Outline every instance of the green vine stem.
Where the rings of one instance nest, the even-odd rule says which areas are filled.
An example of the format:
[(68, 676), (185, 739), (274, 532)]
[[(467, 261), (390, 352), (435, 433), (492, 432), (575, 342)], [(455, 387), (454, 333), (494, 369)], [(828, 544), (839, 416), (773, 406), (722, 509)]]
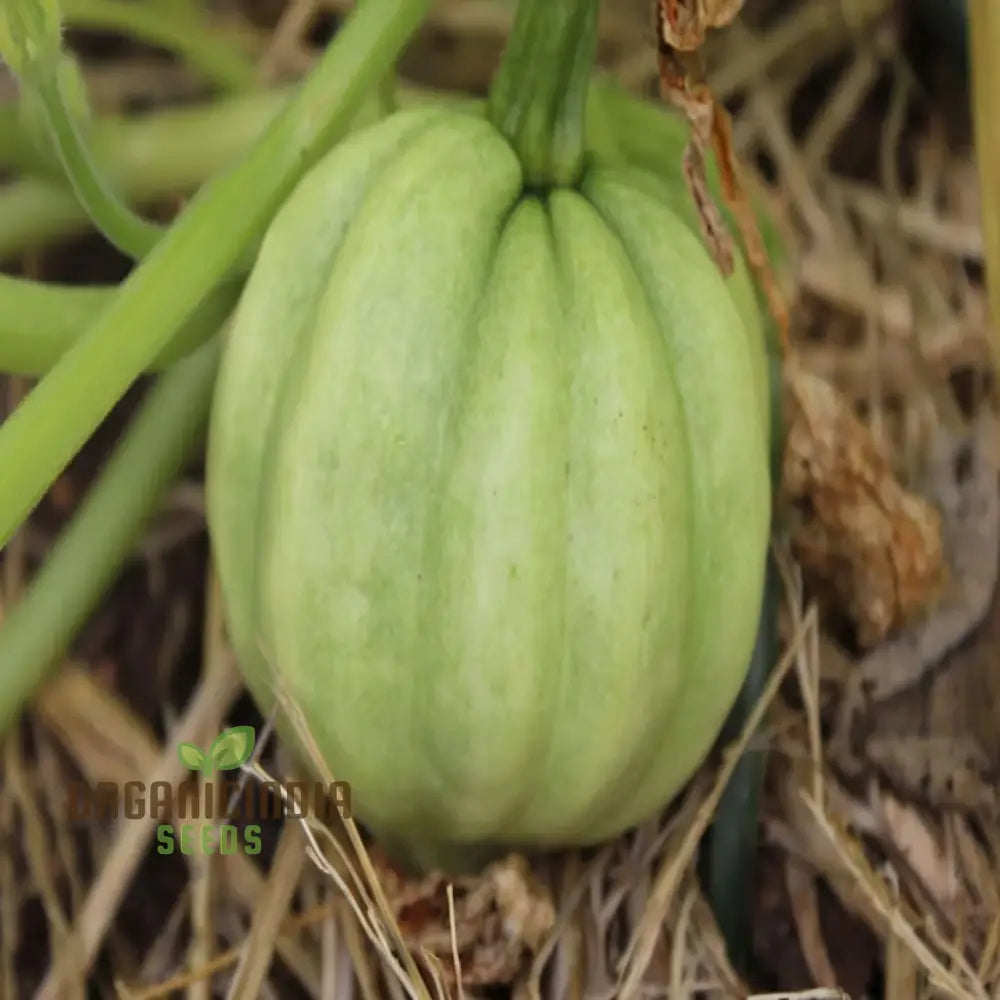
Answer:
[(4, 734), (95, 607), (134, 548), (143, 527), (154, 514), (166, 489), (200, 449), (206, 428), (220, 348), (220, 337), (215, 337), (163, 375), (149, 393), (113, 455), (20, 602), (7, 611), (0, 634), (0, 734)]
[[(288, 102), (290, 91), (256, 93), (227, 98), (207, 105), (153, 113), (134, 120), (115, 116), (93, 119), (88, 129), (88, 145), (103, 174), (129, 204), (144, 203), (173, 194), (194, 190), (216, 171), (230, 164), (255, 141)], [(64, 182), (58, 161), (37, 145), (15, 115), (0, 116), (0, 167), (31, 175), (0, 188), (0, 259), (7, 259), (55, 238), (77, 235), (90, 229), (88, 214)]]
[[(118, 286), (84, 287), (42, 282), (0, 274), (0, 372), (29, 377), (44, 375), (113, 301)], [(242, 284), (231, 282), (221, 286), (202, 302), (177, 335), (146, 369), (150, 373), (163, 371), (190, 352), (216, 331), (235, 306)]]
[[(288, 100), (291, 91), (285, 88), (225, 98), (201, 105), (157, 111), (136, 119), (113, 116), (94, 119), (90, 131), (92, 147), (104, 170), (129, 197), (141, 201), (196, 187), (255, 141)], [(0, 371), (31, 376), (44, 375), (109, 301), (115, 289), (86, 289), (31, 281), (0, 275)], [(681, 156), (687, 132), (681, 119), (632, 95), (613, 82), (598, 75), (588, 91), (587, 143), (608, 159), (616, 157), (660, 173)], [(87, 224), (77, 200), (60, 187), (31, 177), (0, 189), (0, 256), (16, 254), (42, 238), (71, 235)], [(0, 108), (0, 167), (43, 176), (59, 170), (54, 156), (38, 149), (11, 108)], [(395, 104), (404, 108), (444, 102), (478, 115), (486, 111), (483, 100), (406, 85), (395, 87)], [(184, 353), (170, 345), (147, 370), (156, 372)], [(373, 120), (380, 102), (376, 97), (355, 118), (353, 125)], [(177, 337), (184, 345), (195, 342), (182, 333)]]
[[(141, 201), (196, 187), (255, 141), (288, 100), (290, 90), (284, 89), (225, 98), (202, 105), (154, 112), (135, 120), (116, 116), (93, 120), (92, 144), (103, 168), (130, 197)], [(87, 289), (31, 281), (0, 275), (0, 372), (32, 376), (42, 376), (83, 332), (84, 327), (109, 303), (115, 289)], [(630, 94), (614, 82), (597, 75), (588, 93), (587, 144), (606, 159), (621, 159), (660, 173), (679, 161), (687, 134), (686, 125), (677, 117)], [(86, 225), (86, 217), (75, 198), (60, 187), (32, 177), (0, 189), (0, 257), (17, 253), (43, 238), (71, 235)], [(39, 151), (12, 110), (0, 108), (0, 167), (44, 174), (59, 170), (54, 155)], [(440, 101), (481, 115), (485, 101), (401, 84), (396, 91), (396, 106), (407, 108)], [(181, 355), (194, 340), (184, 332), (146, 370), (158, 371)], [(779, 240), (765, 212), (759, 218), (773, 256)], [(355, 118), (354, 125), (374, 119), (380, 102), (376, 97)]]
[(527, 187), (575, 184), (583, 167), (584, 128), (587, 91), (596, 54), (599, 0), (519, 0), (509, 41), (491, 85), (488, 100), (488, 114), (492, 122), (508, 138), (521, 161)]
[(177, 12), (189, 14), (198, 10), (197, 6), (202, 0), (145, 0), (149, 6), (169, 12)]
[(114, 287), (76, 287), (0, 275), (0, 372), (25, 376), (40, 375), (50, 367), (81, 332), (110, 301), (114, 293)]
[[(201, 181), (243, 151), (259, 136), (296, 93), (296, 88), (285, 85), (183, 106), (157, 109), (136, 117), (116, 115), (95, 116), (88, 127), (88, 142), (103, 170), (120, 184), (157, 195)], [(16, 106), (0, 106), (0, 169), (58, 178), (62, 173), (57, 159), (47, 150), (40, 150), (18, 115)], [(407, 84), (394, 85), (392, 106), (402, 108), (421, 106), (431, 102), (480, 109), (485, 105), (481, 99)], [(355, 118), (359, 123), (375, 120), (388, 102), (384, 93), (377, 93), (366, 99)]]
[(45, 126), (65, 174), (81, 204), (98, 227), (118, 249), (136, 258), (143, 256), (160, 237), (160, 228), (147, 223), (122, 204), (104, 179), (91, 157), (77, 124), (90, 116), (84, 83), (73, 56), (62, 50), (61, 12), (56, 0), (50, 0), (43, 6), (36, 0), (15, 0), (3, 15), (3, 32), (0, 49), (7, 56), (22, 88), (20, 108), (29, 131), (35, 131), (40, 146), (45, 147), (44, 136), (28, 124), (38, 121)]
[[(104, 172), (120, 185), (156, 191), (202, 179), (242, 151), (262, 132), (295, 92), (286, 86), (225, 96), (194, 104), (153, 110), (136, 117), (117, 114), (93, 115), (87, 129), (88, 144)], [(14, 105), (0, 106), (0, 169), (36, 175), (51, 179), (61, 177), (61, 166), (51, 151), (39, 148), (21, 120)]]
[(257, 85), (255, 66), (249, 55), (233, 44), (231, 40), (208, 24), (195, 8), (182, 9), (178, 4), (168, 10), (148, 2), (126, 2), (122, 0), (59, 0), (64, 22), (71, 27), (118, 32), (176, 53), (211, 84), (224, 91), (242, 91)]
[(304, 84), (249, 152), (237, 164), (205, 185), (147, 257), (130, 273), (109, 305), (40, 382), (0, 428), (0, 545), (4, 545), (64, 468), (138, 376), (161, 352), (203, 299), (228, 273), (253, 241), (261, 236), (271, 217), (299, 178), (346, 129), (364, 100), (381, 81), (427, 13), (434, 0), (370, 0), (353, 10)]
[(30, 178), (0, 187), (0, 261), (11, 260), (28, 251), (40, 248), (54, 239), (88, 232), (91, 228), (89, 217), (72, 191), (60, 184)]
[[(196, 187), (250, 145), (288, 101), (290, 90), (284, 89), (230, 97), (197, 106), (162, 110), (134, 119), (115, 116), (92, 120), (91, 143), (103, 168), (132, 199), (145, 200)], [(39, 377), (50, 369), (110, 301), (115, 288), (86, 289), (0, 275), (0, 372)], [(587, 144), (606, 159), (621, 159), (660, 173), (679, 162), (687, 132), (682, 119), (638, 98), (599, 74), (588, 91)], [(0, 257), (17, 253), (42, 239), (73, 234), (86, 226), (86, 217), (75, 198), (61, 187), (31, 177), (0, 189)], [(59, 171), (55, 155), (38, 149), (11, 108), (0, 108), (0, 167), (41, 175)], [(443, 102), (477, 115), (486, 111), (482, 100), (400, 84), (395, 91), (396, 105), (403, 108)], [(182, 331), (146, 371), (159, 371), (195, 343), (194, 335)], [(377, 118), (379, 99), (371, 100), (355, 118), (352, 127)], [(775, 240), (762, 213), (761, 220), (771, 248)], [(204, 329), (196, 317), (185, 328)]]
[[(77, 125), (81, 103), (86, 105), (82, 82), (73, 57), (62, 50), (60, 30), (63, 10), (53, 3), (43, 17), (41, 8), (19, 3), (8, 13), (10, 36), (4, 47), (15, 60), (13, 65), (22, 86), (22, 108), (43, 120), (64, 172), (87, 215), (116, 248), (135, 259), (143, 257), (160, 238), (164, 229), (141, 218), (120, 200), (96, 164)], [(87, 26), (120, 28), (148, 39), (158, 23), (173, 48), (184, 48), (184, 39), (203, 37), (192, 18), (164, 18), (155, 11), (113, 0), (78, 0), (74, 16), (82, 15)], [(240, 56), (240, 66), (243, 72), (238, 85), (251, 85), (255, 79), (252, 63)], [(197, 47), (192, 56), (204, 53)], [(154, 31), (152, 41), (161, 40)], [(221, 51), (230, 54), (228, 45)]]
[(34, 86), (44, 112), (51, 136), (66, 175), (78, 199), (88, 216), (111, 243), (124, 254), (135, 259), (145, 256), (163, 235), (163, 227), (145, 221), (119, 200), (93, 159), (68, 107), (63, 92), (57, 64), (39, 67)]
[[(111, 116), (93, 119), (88, 131), (88, 144), (101, 170), (125, 200), (134, 205), (197, 189), (206, 179), (230, 164), (258, 139), (286, 105), (293, 91), (284, 88), (224, 98), (202, 105), (153, 112), (136, 119)], [(36, 146), (11, 109), (0, 108), (0, 168), (20, 171), (22, 179), (0, 187), (0, 260), (8, 259), (51, 240), (81, 234), (89, 229), (88, 215), (62, 181), (58, 161)], [(408, 86), (396, 88), (395, 105), (404, 108), (435, 101), (480, 111), (483, 101)], [(377, 96), (368, 97), (350, 127), (376, 118), (381, 102)]]
[[(231, 96), (193, 106), (155, 111), (138, 118), (107, 116), (94, 118), (88, 129), (88, 144), (103, 173), (129, 203), (135, 205), (193, 190), (234, 159), (256, 140), (289, 100), (290, 87)], [(0, 169), (30, 175), (0, 188), (0, 260), (7, 259), (54, 239), (78, 235), (89, 228), (88, 217), (75, 197), (60, 183), (61, 170), (55, 157), (36, 146), (11, 107), (0, 107)], [(679, 117), (630, 93), (600, 74), (589, 87), (587, 118), (588, 145), (660, 173), (669, 159), (679, 163), (688, 129)], [(393, 94), (395, 107), (408, 108), (432, 102), (445, 103), (479, 114), (485, 112), (485, 100), (398, 83)], [(377, 96), (368, 101), (351, 125), (372, 120), (382, 102)]]

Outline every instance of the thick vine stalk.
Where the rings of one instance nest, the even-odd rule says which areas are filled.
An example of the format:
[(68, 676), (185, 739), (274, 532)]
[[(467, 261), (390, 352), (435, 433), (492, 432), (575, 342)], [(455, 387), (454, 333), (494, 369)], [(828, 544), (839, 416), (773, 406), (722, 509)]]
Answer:
[(105, 237), (124, 254), (138, 259), (145, 255), (159, 240), (165, 231), (164, 227), (147, 221), (134, 213), (119, 197), (98, 168), (72, 114), (64, 92), (57, 61), (38, 67), (36, 86), (50, 134), (64, 171), (80, 203)]
[(207, 22), (199, 8), (191, 4), (187, 9), (157, 9), (156, 3), (137, 3), (124, 0), (60, 0), (64, 19), (69, 26), (86, 29), (121, 32), (161, 48), (174, 51), (207, 80), (223, 91), (238, 92), (257, 86), (256, 71), (253, 60)]
[(124, 282), (111, 305), (38, 384), (0, 429), (0, 544), (5, 544), (72, 458), (140, 374), (164, 348), (200, 303), (239, 261), (303, 173), (344, 132), (365, 98), (383, 78), (425, 15), (432, 0), (374, 0), (359, 6), (339, 31), (316, 69), (262, 138), (237, 165), (202, 189), (160, 242)]
[(176, 365), (153, 388), (101, 476), (57, 542), (23, 598), (7, 612), (0, 630), (0, 733), (5, 734), (54, 662), (64, 651), (134, 547), (140, 533), (161, 502), (162, 494), (201, 445), (205, 430), (220, 348), (218, 337)]

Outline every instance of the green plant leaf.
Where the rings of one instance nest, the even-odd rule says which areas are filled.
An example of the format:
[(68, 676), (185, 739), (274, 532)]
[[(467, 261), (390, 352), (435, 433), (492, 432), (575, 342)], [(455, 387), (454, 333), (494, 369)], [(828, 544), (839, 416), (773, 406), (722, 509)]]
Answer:
[(209, 757), (217, 770), (229, 770), (238, 768), (250, 758), (254, 747), (255, 735), (253, 728), (249, 726), (240, 726), (224, 730), (214, 741), (209, 751)]
[(197, 746), (191, 743), (182, 742), (178, 746), (178, 755), (181, 762), (185, 767), (193, 771), (197, 771), (201, 770), (207, 758), (203, 751)]

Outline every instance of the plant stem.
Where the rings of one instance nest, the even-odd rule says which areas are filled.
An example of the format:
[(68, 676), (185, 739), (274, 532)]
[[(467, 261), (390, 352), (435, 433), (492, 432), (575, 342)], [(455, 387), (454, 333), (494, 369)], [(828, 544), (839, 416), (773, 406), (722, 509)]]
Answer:
[(145, 221), (120, 201), (103, 177), (68, 111), (59, 83), (59, 78), (53, 65), (52, 72), (44, 71), (39, 74), (36, 85), (48, 125), (65, 173), (88, 216), (111, 243), (125, 255), (137, 259), (142, 257), (158, 242), (164, 231), (162, 227)]
[[(81, 204), (97, 227), (117, 249), (134, 258), (141, 258), (160, 238), (162, 229), (140, 218), (118, 199), (92, 159), (76, 123), (88, 114), (85, 87), (76, 62), (62, 50), (60, 10), (55, 0), (49, 0), (44, 8), (38, 0), (28, 0), (23, 7), (17, 4), (6, 14), (11, 37), (4, 44), (4, 51), (16, 61), (12, 64), (22, 86), (22, 109), (31, 118), (41, 115), (64, 172)], [(98, 5), (106, 3), (114, 10), (119, 0), (97, 0)]]
[[(0, 274), (0, 373), (37, 377), (45, 374), (113, 301), (118, 286), (87, 287), (41, 282)], [(189, 353), (217, 330), (235, 305), (242, 285), (238, 281), (222, 285), (201, 303), (178, 334), (154, 360), (146, 371), (155, 372), (164, 370)]]
[[(288, 100), (288, 89), (230, 97), (199, 106), (157, 111), (138, 119), (110, 117), (92, 121), (92, 145), (102, 167), (128, 197), (141, 200), (197, 186), (256, 139)], [(0, 372), (39, 377), (49, 370), (111, 299), (114, 288), (94, 290), (0, 276)], [(588, 147), (606, 159), (641, 166), (664, 177), (677, 167), (688, 132), (684, 120), (632, 95), (610, 80), (597, 76), (588, 91)], [(46, 237), (67, 235), (85, 226), (87, 219), (76, 200), (62, 188), (30, 177), (0, 190), (0, 258)], [(0, 108), (0, 166), (14, 166), (30, 171), (57, 169), (56, 161), (32, 144), (15, 116)], [(396, 87), (396, 103), (404, 108), (438, 101), (478, 115), (486, 109), (483, 101), (406, 85)], [(146, 370), (159, 371), (197, 341), (182, 331)], [(356, 117), (353, 126), (370, 118), (367, 106)], [(769, 238), (768, 247), (775, 265), (777, 248)], [(769, 234), (766, 212), (761, 215), (762, 230)]]
[[(104, 175), (129, 204), (141, 204), (167, 195), (192, 191), (219, 169), (230, 164), (254, 142), (286, 104), (292, 91), (286, 89), (231, 97), (205, 105), (157, 112), (135, 119), (113, 116), (93, 120), (87, 130), (92, 155)], [(90, 227), (89, 216), (76, 197), (65, 187), (59, 161), (38, 148), (14, 114), (6, 118), (0, 108), (0, 167), (44, 175), (24, 178), (0, 188), (0, 260), (10, 258), (51, 239), (86, 232)]]
[(164, 491), (203, 442), (220, 349), (219, 337), (212, 339), (161, 377), (148, 395), (108, 464), (50, 553), (25, 595), (6, 615), (0, 633), (0, 734), (5, 733), (52, 665), (63, 654), (132, 551), (142, 529), (159, 504)]
[(257, 85), (255, 67), (248, 55), (235, 46), (193, 10), (161, 9), (148, 2), (124, 2), (120, 0), (61, 0), (60, 4), (64, 22), (72, 27), (115, 31), (174, 52), (214, 85), (225, 91), (245, 90)]
[(114, 287), (94, 288), (58, 285), (0, 275), (0, 372), (13, 375), (32, 376), (44, 373), (93, 319), (110, 301), (114, 293)]
[(519, 0), (511, 35), (488, 95), (489, 118), (510, 142), (520, 158), (528, 187), (571, 186), (578, 180), (583, 165), (584, 127), (587, 90), (596, 54), (597, 24), (600, 0)]
[[(136, 116), (110, 114), (92, 117), (87, 130), (88, 145), (103, 171), (123, 188), (160, 191), (183, 186), (193, 178), (200, 181), (243, 150), (263, 132), (292, 96), (294, 88), (288, 86), (221, 97), (185, 106), (161, 108)], [(34, 142), (18, 117), (16, 106), (0, 106), (0, 169), (43, 175), (48, 178), (61, 177), (59, 160)]]
[(253, 241), (261, 236), (272, 216), (299, 178), (348, 126), (364, 99), (386, 74), (434, 0), (371, 0), (355, 8), (295, 97), (241, 162), (203, 187), (159, 243), (122, 284), (112, 303), (55, 365), (0, 428), (0, 546), (5, 544), (62, 470), (134, 381), (167, 344), (198, 304), (230, 270)]
[[(135, 117), (112, 114), (93, 118), (88, 128), (88, 142), (103, 171), (124, 190), (149, 196), (189, 187), (204, 180), (254, 142), (297, 91), (292, 85), (228, 96), (188, 106), (163, 108)], [(57, 158), (38, 148), (19, 119), (15, 105), (0, 106), (0, 169), (43, 174), (49, 178), (62, 176)], [(398, 83), (394, 88), (393, 102), (399, 109), (443, 102), (458, 108), (482, 109), (484, 101), (466, 95)], [(374, 94), (364, 103), (376, 110), (385, 100), (384, 95)], [(373, 117), (368, 107), (362, 107), (355, 118), (366, 121)]]
[[(89, 145), (94, 158), (124, 200), (133, 205), (194, 190), (221, 168), (227, 167), (258, 138), (288, 101), (292, 90), (285, 88), (230, 97), (202, 105), (154, 112), (135, 119), (115, 116), (95, 119), (88, 129)], [(58, 162), (37, 147), (19, 124), (12, 109), (0, 108), (0, 167), (43, 176), (30, 176), (0, 187), (0, 260), (8, 259), (51, 240), (79, 234), (89, 230), (88, 215), (62, 183)], [(403, 108), (444, 101), (458, 108), (480, 110), (483, 101), (409, 86), (396, 89), (396, 104)], [(371, 120), (379, 98), (372, 96), (350, 125)]]
[(61, 184), (31, 178), (0, 187), (0, 261), (13, 260), (25, 252), (40, 248), (51, 239), (90, 231), (91, 226), (88, 216), (73, 193)]
[[(192, 107), (155, 112), (138, 119), (111, 117), (92, 122), (93, 145), (103, 167), (126, 195), (139, 201), (194, 187), (255, 140), (287, 101), (288, 90), (243, 95)], [(83, 332), (83, 326), (108, 304), (113, 289), (91, 290), (0, 276), (0, 371), (30, 376), (42, 376)], [(678, 169), (688, 129), (684, 120), (632, 95), (607, 78), (596, 77), (589, 90), (587, 147), (608, 160), (640, 166), (664, 177)], [(0, 189), (0, 259), (44, 238), (71, 234), (86, 225), (87, 219), (76, 200), (61, 187), (30, 178)], [(24, 170), (49, 170), (55, 162), (32, 145), (14, 117), (0, 107), (0, 167), (14, 165)], [(396, 103), (403, 108), (444, 101), (468, 113), (482, 114), (484, 101), (408, 86), (396, 87)], [(773, 266), (783, 257), (766, 211), (759, 214)], [(146, 371), (158, 371), (184, 353), (172, 343)], [(355, 125), (369, 118), (368, 107), (355, 117)], [(178, 335), (181, 346), (195, 343), (184, 333)]]

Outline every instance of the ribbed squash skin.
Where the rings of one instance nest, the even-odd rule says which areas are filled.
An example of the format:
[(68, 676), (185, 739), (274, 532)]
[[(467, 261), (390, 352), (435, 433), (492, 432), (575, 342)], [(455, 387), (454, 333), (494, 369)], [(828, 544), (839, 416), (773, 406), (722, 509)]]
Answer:
[(269, 706), (277, 672), (336, 778), (351, 782), (354, 813), (391, 841), (554, 846), (596, 843), (652, 815), (680, 788), (712, 744), (744, 677), (759, 609), (770, 514), (764, 348), (744, 271), (741, 309), (687, 221), (680, 220), (656, 178), (613, 167), (589, 169), (578, 190), (525, 193), (516, 155), (487, 120), (454, 111), (424, 109), (397, 114), (341, 143), (304, 178), (269, 230), (229, 333), (212, 416), (208, 477), (209, 519), (230, 631), (252, 692)]

